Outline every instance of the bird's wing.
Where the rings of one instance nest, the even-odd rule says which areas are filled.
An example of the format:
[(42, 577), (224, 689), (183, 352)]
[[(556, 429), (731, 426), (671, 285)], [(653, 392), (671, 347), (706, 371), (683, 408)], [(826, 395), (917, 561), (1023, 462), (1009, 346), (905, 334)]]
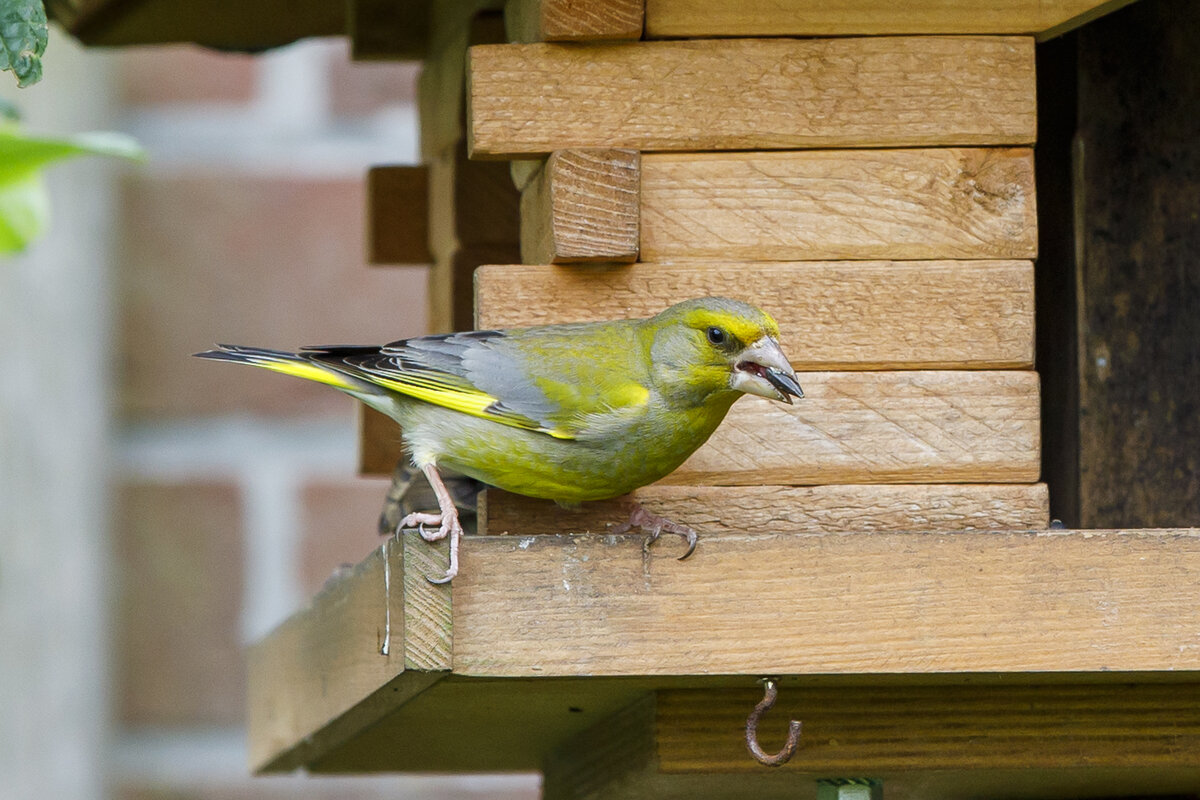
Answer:
[(639, 360), (631, 349), (631, 326), (566, 325), (508, 331), (477, 331), (404, 340), (370, 351), (326, 349), (319, 357), (323, 360), (336, 359), (370, 382), (411, 397), (496, 422), (565, 439), (588, 438), (611, 430), (616, 420), (640, 412), (649, 393), (636, 366)]

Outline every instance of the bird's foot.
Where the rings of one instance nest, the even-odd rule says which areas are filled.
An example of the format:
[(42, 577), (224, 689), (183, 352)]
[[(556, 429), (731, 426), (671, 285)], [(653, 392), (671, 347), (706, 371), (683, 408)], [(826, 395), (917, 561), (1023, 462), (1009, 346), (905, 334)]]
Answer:
[(634, 501), (628, 521), (615, 527), (612, 532), (616, 534), (625, 533), (636, 527), (646, 531), (649, 535), (645, 545), (647, 549), (664, 532), (681, 536), (687, 541), (687, 551), (677, 560), (683, 560), (691, 556), (697, 546), (698, 534), (690, 528), (649, 511)]

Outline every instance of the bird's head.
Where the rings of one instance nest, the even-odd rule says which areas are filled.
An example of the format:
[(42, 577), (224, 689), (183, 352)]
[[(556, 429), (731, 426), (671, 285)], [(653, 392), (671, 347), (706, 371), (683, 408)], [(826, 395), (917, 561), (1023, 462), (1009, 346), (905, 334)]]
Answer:
[(780, 347), (778, 325), (770, 315), (755, 306), (727, 298), (709, 297), (685, 301), (668, 308), (646, 322), (655, 331), (651, 355), (657, 377), (672, 385), (676, 393), (686, 392), (697, 399), (717, 394), (748, 393), (788, 403), (803, 396), (796, 374)]

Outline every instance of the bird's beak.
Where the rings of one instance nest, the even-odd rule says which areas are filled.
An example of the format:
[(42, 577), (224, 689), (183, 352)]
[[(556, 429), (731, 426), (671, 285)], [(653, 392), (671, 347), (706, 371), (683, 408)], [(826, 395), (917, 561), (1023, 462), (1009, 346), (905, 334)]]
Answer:
[(764, 336), (742, 351), (735, 362), (730, 385), (736, 390), (792, 404), (791, 397), (803, 398), (803, 391), (798, 383), (796, 373), (783, 353), (777, 340), (769, 336)]

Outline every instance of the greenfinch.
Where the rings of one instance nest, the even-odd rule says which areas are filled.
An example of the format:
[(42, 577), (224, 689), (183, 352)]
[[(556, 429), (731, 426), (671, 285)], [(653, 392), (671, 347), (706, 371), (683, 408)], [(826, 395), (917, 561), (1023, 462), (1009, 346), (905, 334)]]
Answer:
[[(450, 469), (504, 490), (569, 505), (621, 496), (668, 475), (709, 438), (739, 396), (753, 394), (788, 403), (803, 396), (796, 374), (779, 346), (779, 325), (764, 311), (741, 301), (709, 296), (678, 303), (650, 318), (456, 333), (412, 338), (381, 346), (309, 347), (295, 353), (226, 345), (196, 355), (203, 358), (247, 363), (335, 387), (395, 420), (402, 427), (413, 464), (424, 472), (438, 500), (438, 513), (408, 513), (399, 527), (417, 527), (428, 541), (451, 537), (449, 569), (436, 583), (449, 582), (457, 573), (461, 527), (455, 505), (437, 470)], [(655, 538), (663, 531), (685, 535), (690, 554), (695, 545), (695, 533), (636, 506), (629, 522), (620, 528), (643, 527)]]

